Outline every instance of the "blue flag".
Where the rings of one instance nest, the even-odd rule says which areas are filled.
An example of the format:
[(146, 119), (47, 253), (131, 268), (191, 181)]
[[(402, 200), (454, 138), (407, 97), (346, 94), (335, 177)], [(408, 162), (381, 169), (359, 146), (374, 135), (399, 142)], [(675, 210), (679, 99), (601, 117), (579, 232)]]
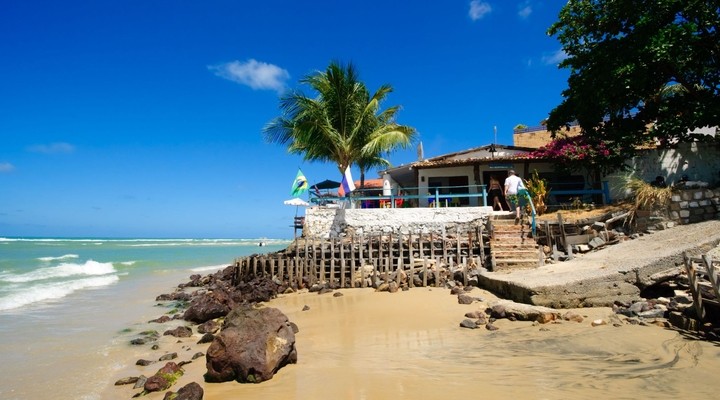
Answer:
[(291, 196), (298, 197), (302, 194), (308, 191), (308, 183), (306, 178), (299, 169), (292, 186), (291, 192)]

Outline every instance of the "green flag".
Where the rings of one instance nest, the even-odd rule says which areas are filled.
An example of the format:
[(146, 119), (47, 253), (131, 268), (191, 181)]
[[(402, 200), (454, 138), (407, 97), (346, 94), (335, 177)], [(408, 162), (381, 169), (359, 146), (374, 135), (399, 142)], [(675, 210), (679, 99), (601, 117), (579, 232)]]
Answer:
[(306, 178), (299, 169), (292, 186), (291, 192), (291, 196), (297, 197), (304, 193), (304, 192), (308, 191), (308, 184)]

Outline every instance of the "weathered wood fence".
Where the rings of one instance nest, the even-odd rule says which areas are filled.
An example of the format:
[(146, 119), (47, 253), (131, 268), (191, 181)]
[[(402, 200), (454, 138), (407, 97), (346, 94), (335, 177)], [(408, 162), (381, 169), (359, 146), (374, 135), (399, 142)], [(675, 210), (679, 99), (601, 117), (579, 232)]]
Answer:
[(309, 287), (317, 283), (324, 284), (332, 288), (347, 288), (375, 286), (379, 283), (396, 282), (398, 286), (439, 286), (450, 278), (455, 279), (460, 272), (463, 284), (467, 285), (470, 271), (484, 265), (486, 241), (483, 237), (483, 226), (478, 224), (475, 229), (462, 232), (458, 229), (454, 234), (427, 234), (352, 236), (343, 238), (319, 239), (297, 238), (285, 251), (239, 258), (235, 260), (236, 282), (258, 276), (268, 276), (294, 287)]
[(698, 257), (691, 257), (686, 253), (684, 253), (684, 263), (697, 315), (700, 320), (705, 320), (707, 316), (707, 307), (712, 307), (720, 311), (720, 267), (714, 263), (712, 257), (705, 255)]

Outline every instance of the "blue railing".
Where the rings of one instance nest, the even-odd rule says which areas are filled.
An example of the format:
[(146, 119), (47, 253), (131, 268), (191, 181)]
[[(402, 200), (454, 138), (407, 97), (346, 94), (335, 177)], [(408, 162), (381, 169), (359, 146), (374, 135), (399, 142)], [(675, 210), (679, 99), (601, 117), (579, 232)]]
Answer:
[(603, 180), (601, 189), (587, 189), (565, 190), (561, 190), (551, 189), (550, 195), (554, 196), (559, 195), (572, 195), (576, 196), (595, 195), (602, 195), (604, 204), (611, 204), (612, 201), (610, 196), (609, 183)]
[[(361, 206), (365, 202), (377, 203), (378, 207), (393, 208), (405, 207), (406, 201), (409, 204), (414, 200), (418, 201), (415, 207), (425, 206), (419, 202), (427, 202), (429, 206), (435, 207), (448, 206), (461, 206), (461, 199), (467, 198), (468, 199), (477, 198), (479, 204), (485, 206), (489, 205), (487, 200), (488, 194), (485, 185), (475, 185), (473, 186), (446, 186), (438, 188), (434, 188), (434, 192), (427, 194), (402, 194), (392, 193), (389, 195), (377, 195), (367, 196), (354, 194), (348, 197), (341, 197), (329, 195), (322, 196), (318, 196), (314, 194), (310, 194), (310, 202), (314, 204), (325, 205), (336, 204), (347, 201), (360, 202)], [(401, 192), (419, 192), (418, 188), (403, 188)], [(480, 190), (476, 193), (470, 193), (470, 187)], [(457, 193), (447, 192), (454, 190), (461, 190), (466, 192)]]

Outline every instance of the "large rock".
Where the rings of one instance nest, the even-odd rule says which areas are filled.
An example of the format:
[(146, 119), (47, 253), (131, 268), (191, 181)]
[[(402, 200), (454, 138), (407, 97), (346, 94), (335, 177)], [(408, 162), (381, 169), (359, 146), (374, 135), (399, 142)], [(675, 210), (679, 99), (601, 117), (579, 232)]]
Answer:
[(183, 315), (183, 319), (197, 323), (203, 323), (207, 321), (227, 315), (236, 304), (234, 300), (226, 290), (216, 290), (194, 298), (190, 305)]
[(208, 349), (206, 355), (206, 363), (207, 371), (204, 379), (209, 382), (222, 382), (234, 380), (242, 383), (246, 382), (257, 383), (271, 379), (280, 368), (288, 364), (297, 362), (297, 353), (295, 347), (295, 336), (287, 317), (280, 310), (273, 308), (263, 308), (257, 309), (246, 307), (239, 307), (232, 310), (226, 318), (222, 329)]
[(541, 323), (545, 323), (560, 319), (560, 312), (554, 309), (541, 306), (537, 306), (519, 303), (507, 300), (500, 300), (490, 305), (491, 312), (490, 313), (491, 317), (498, 318), (508, 318), (523, 321), (536, 321)]

